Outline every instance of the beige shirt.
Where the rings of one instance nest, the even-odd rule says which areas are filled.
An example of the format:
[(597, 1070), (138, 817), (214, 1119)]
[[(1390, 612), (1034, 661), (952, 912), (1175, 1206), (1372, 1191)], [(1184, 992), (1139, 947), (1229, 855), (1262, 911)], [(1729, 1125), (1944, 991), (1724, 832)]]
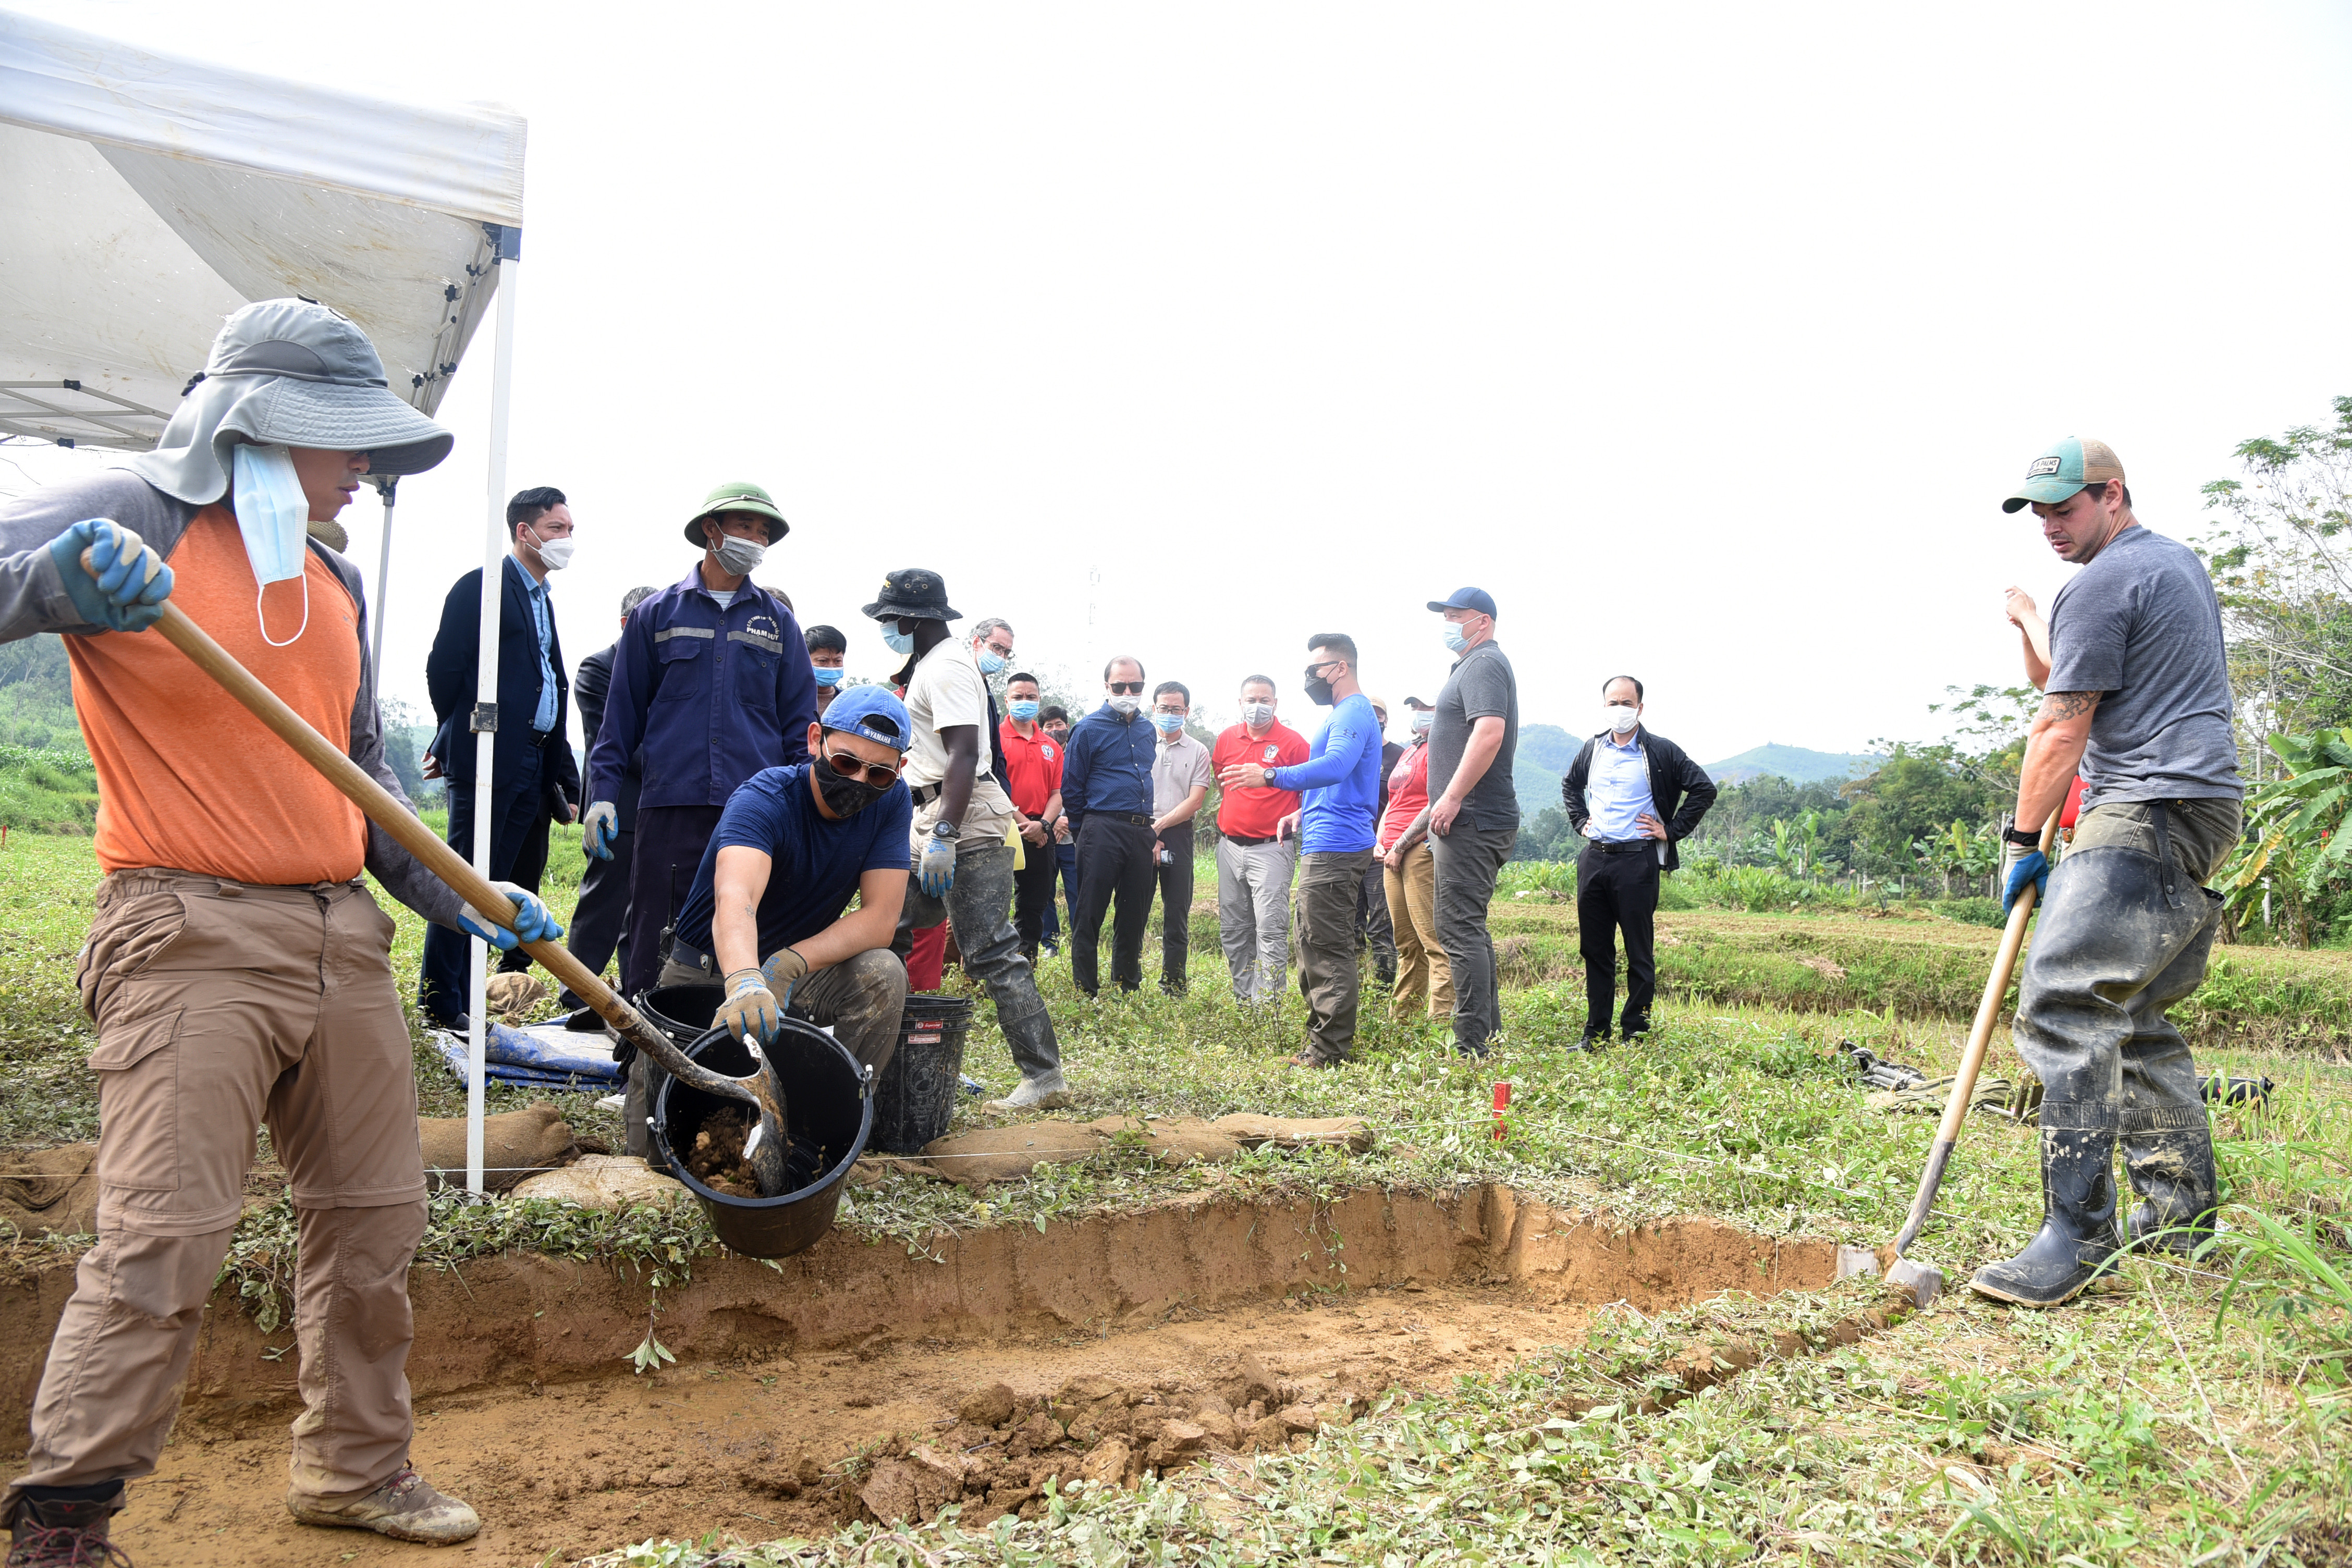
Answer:
[[(1013, 805), (992, 773), (993, 737), (989, 730), (987, 689), (965, 641), (951, 635), (927, 653), (917, 665), (904, 699), (913, 731), (904, 777), (912, 788), (939, 784), (945, 778), (948, 756), (939, 731), (961, 725), (972, 726), (978, 736), (974, 784), (961, 826), (959, 854), (1002, 844), (1013, 819)], [(936, 796), (916, 808), (911, 826), (911, 847), (919, 850), (939, 817), (941, 800)]]
[(1207, 748), (1180, 730), (1173, 739), (1161, 739), (1158, 744), (1151, 771), (1154, 816), (1163, 816), (1182, 805), (1195, 787), (1213, 785), (1215, 779)]

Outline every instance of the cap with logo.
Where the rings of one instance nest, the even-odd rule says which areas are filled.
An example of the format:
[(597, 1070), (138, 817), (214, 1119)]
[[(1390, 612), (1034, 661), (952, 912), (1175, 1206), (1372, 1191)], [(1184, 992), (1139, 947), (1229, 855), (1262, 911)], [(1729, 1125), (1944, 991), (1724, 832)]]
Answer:
[(688, 542), (698, 547), (708, 547), (701, 525), (705, 520), (724, 512), (746, 512), (761, 517), (767, 524), (767, 542), (772, 545), (789, 531), (789, 524), (780, 512), (769, 492), (761, 486), (747, 482), (733, 482), (714, 488), (683, 530)]
[(863, 607), (863, 615), (877, 620), (893, 620), (904, 617), (946, 620), (963, 618), (949, 605), (943, 580), (936, 572), (916, 567), (889, 572), (884, 580), (878, 600)]
[(2002, 502), (2002, 510), (2013, 513), (2031, 504), (2054, 505), (2063, 502), (2088, 486), (2126, 479), (2125, 471), (2111, 447), (2095, 439), (2070, 437), (2057, 443), (2032, 461), (2020, 488)]
[(1428, 602), (1426, 608), (1433, 613), (1442, 613), (1448, 610), (1466, 610), (1494, 617), (1497, 615), (1494, 598), (1484, 590), (1476, 587), (1465, 587), (1455, 591), (1448, 599)]
[(820, 716), (823, 729), (852, 734), (904, 752), (908, 748), (911, 725), (903, 703), (887, 686), (870, 683), (840, 689)]

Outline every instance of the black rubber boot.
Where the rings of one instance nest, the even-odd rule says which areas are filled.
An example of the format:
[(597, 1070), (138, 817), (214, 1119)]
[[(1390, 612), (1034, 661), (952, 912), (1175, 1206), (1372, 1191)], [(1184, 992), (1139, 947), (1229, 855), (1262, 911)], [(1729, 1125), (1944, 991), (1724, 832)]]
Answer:
[[(11, 1521), (11, 1541), (5, 1562), (9, 1568), (130, 1568), (130, 1559), (107, 1541), (110, 1516), (126, 1506), (126, 1494), (118, 1482), (108, 1494), (95, 1498), (53, 1498), (43, 1500), (27, 1495), (16, 1499)], [(95, 1489), (90, 1488), (46, 1489), (73, 1492)]]
[(2039, 1233), (2018, 1257), (1980, 1269), (1970, 1282), (1981, 1295), (2037, 1310), (2063, 1304), (2086, 1288), (2118, 1250), (2116, 1228), (2117, 1200), (2113, 1167), (2116, 1136), (2114, 1129), (2083, 1130), (2046, 1127), (2042, 1128), (2042, 1173), (2046, 1216)]
[(2143, 1201), (2134, 1208), (2127, 1222), (2130, 1244), (2134, 1250), (2158, 1249), (2188, 1255), (2214, 1236), (2214, 1215), (2219, 1204), (2218, 1179), (2210, 1136), (2200, 1110), (2197, 1125), (2187, 1128), (2130, 1132), (2122, 1141), (2131, 1188)]

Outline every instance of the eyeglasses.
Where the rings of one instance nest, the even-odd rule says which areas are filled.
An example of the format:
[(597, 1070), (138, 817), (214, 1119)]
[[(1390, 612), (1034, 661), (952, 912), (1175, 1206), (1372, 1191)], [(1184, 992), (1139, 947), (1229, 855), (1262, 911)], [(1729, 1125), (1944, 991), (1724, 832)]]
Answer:
[(1012, 658), (1014, 651), (1012, 646), (989, 642), (982, 644), (984, 648), (1008, 660)]
[(1324, 671), (1337, 668), (1345, 668), (1347, 661), (1342, 659), (1312, 664), (1305, 668), (1305, 679), (1311, 680), (1320, 678)]
[(853, 753), (838, 752), (825, 753), (825, 762), (835, 773), (845, 778), (861, 778), (869, 787), (878, 791), (889, 789), (898, 779), (898, 767), (878, 763), (871, 763)]
[(1108, 691), (1114, 695), (1142, 695), (1146, 682), (1139, 679), (1129, 682), (1115, 680), (1107, 682)]

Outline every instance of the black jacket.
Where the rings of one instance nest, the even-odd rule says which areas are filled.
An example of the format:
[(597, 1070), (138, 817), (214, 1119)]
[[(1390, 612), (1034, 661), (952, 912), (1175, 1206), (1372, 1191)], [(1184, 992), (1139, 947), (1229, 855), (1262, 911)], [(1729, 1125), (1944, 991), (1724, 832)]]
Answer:
[[(468, 727), (478, 683), (480, 569), (460, 577), (448, 595), (427, 663), (428, 689), (439, 727), (433, 746), (450, 784), (469, 787), (475, 780), (476, 740)], [(530, 747), (541, 684), (534, 618), (518, 571), (509, 571), (501, 564), (503, 593), (499, 654), (499, 725), (493, 754), (494, 777), (520, 770), (523, 751)], [(546, 748), (544, 781), (572, 802), (580, 802), (581, 780), (567, 730), (569, 687), (551, 603), (550, 661), (557, 686), (554, 728)]]
[[(617, 643), (583, 658), (573, 679), (572, 692), (579, 710), (586, 749), (593, 750), (601, 728), (617, 647)], [(625, 770), (616, 799), (617, 831), (633, 832), (642, 780), (640, 758), (633, 755)]]
[[(1679, 868), (1678, 842), (1693, 833), (1717, 796), (1717, 787), (1679, 746), (1639, 726), (1635, 732), (1647, 760), (1654, 812), (1667, 826), (1667, 843), (1664, 868), (1669, 872)], [(1590, 817), (1585, 797), (1593, 750), (1601, 736), (1590, 737), (1563, 780), (1562, 792), (1566, 812), (1573, 827), (1581, 835)]]

